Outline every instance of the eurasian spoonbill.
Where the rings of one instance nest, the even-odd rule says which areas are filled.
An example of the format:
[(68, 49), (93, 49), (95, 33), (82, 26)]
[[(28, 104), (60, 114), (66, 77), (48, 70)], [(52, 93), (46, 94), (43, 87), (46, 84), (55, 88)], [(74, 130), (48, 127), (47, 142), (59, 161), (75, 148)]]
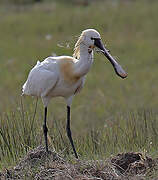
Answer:
[(60, 96), (65, 98), (67, 106), (67, 123), (66, 127), (67, 135), (69, 139), (76, 158), (78, 157), (73, 141), (71, 134), (70, 123), (70, 110), (73, 98), (76, 94), (80, 92), (84, 85), (86, 75), (89, 71), (93, 62), (93, 51), (95, 47), (99, 48), (100, 50), (107, 58), (111, 63), (117, 75), (123, 78), (127, 77), (127, 74), (104, 46), (101, 40), (101, 36), (96, 30), (92, 29), (87, 29), (82, 32), (76, 44), (75, 45), (73, 57), (68, 56), (48, 57), (43, 61), (41, 62), (38, 61), (37, 63), (30, 72), (27, 80), (23, 86), (23, 95), (28, 95), (32, 96), (41, 97), (44, 105), (44, 120), (43, 129), (45, 140), (46, 152), (48, 152), (48, 148), (47, 133), (48, 131), (46, 123), (47, 115), (47, 107), (51, 98)]

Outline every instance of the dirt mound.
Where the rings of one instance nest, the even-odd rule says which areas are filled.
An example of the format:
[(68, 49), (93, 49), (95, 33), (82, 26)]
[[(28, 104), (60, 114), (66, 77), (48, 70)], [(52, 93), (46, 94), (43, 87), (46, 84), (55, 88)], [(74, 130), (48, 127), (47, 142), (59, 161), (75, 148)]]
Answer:
[(143, 179), (146, 174), (152, 171), (156, 166), (156, 161), (149, 157), (145, 156), (140, 153), (123, 153), (109, 159), (105, 161), (101, 160), (95, 161), (87, 161), (72, 159), (69, 161), (64, 160), (59, 154), (52, 150), (47, 154), (44, 147), (40, 146), (33, 150), (29, 151), (27, 155), (22, 159), (20, 161), (15, 167), (11, 169), (7, 169), (0, 173), (0, 179), (4, 179), (11, 180), (18, 179), (23, 180), (23, 179), (46, 180), (93, 180), (98, 179), (103, 180), (107, 180), (111, 179), (116, 180), (139, 179)]
[(115, 168), (122, 174), (140, 175), (141, 174), (143, 175), (152, 170), (156, 165), (156, 160), (154, 160), (150, 157), (146, 156), (141, 153), (131, 152), (127, 153), (125, 153), (119, 154), (111, 159), (111, 161)]

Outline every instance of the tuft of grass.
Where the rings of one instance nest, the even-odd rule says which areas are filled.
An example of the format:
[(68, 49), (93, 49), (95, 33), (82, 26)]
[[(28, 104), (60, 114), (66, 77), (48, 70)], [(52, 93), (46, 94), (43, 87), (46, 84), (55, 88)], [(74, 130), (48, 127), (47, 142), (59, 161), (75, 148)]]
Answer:
[[(106, 119), (102, 127), (98, 128), (94, 128), (84, 133), (80, 134), (80, 133), (76, 134), (73, 128), (73, 136), (76, 147), (78, 152), (81, 159), (105, 159), (111, 155), (123, 152), (132, 151), (137, 151), (145, 153), (150, 153), (154, 157), (156, 157), (157, 153), (155, 150), (158, 145), (158, 122), (157, 120), (158, 116), (158, 112), (151, 110), (143, 109), (141, 110), (128, 112), (124, 114), (118, 114), (117, 118), (112, 119)], [(21, 108), (9, 114), (5, 114), (1, 117), (0, 121), (1, 125), (0, 130), (0, 144), (1, 142), (0, 151), (0, 158), (3, 163), (1, 164), (1, 168), (10, 164), (14, 164), (19, 158), (29, 150), (44, 142), (42, 127), (43, 119), (37, 119), (34, 114), (36, 110), (32, 114), (21, 107)], [(49, 139), (49, 145), (69, 159), (73, 154), (69, 141), (66, 135), (65, 124), (55, 119), (48, 123), (49, 131), (48, 141)]]

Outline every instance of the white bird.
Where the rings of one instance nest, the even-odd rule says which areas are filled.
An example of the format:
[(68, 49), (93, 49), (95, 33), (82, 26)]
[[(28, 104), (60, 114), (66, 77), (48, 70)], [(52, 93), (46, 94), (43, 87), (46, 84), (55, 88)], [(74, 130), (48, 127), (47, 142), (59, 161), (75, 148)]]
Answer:
[(72, 139), (70, 125), (70, 110), (73, 98), (83, 87), (84, 85), (86, 75), (89, 71), (93, 62), (93, 51), (95, 47), (99, 48), (102, 53), (106, 56), (113, 66), (115, 71), (119, 76), (123, 78), (127, 77), (127, 74), (117, 62), (110, 54), (108, 50), (104, 46), (101, 40), (101, 36), (96, 30), (92, 29), (87, 29), (82, 32), (76, 44), (75, 45), (73, 57), (68, 56), (48, 57), (43, 61), (41, 62), (38, 61), (37, 63), (30, 72), (27, 80), (23, 86), (23, 95), (27, 95), (39, 97), (41, 98), (44, 105), (44, 120), (43, 129), (45, 140), (46, 152), (48, 152), (47, 132), (48, 132), (46, 123), (47, 115), (47, 107), (49, 103), (51, 98), (60, 96), (65, 98), (67, 106), (67, 124), (66, 128), (67, 134), (71, 144), (76, 158), (78, 158), (78, 156)]

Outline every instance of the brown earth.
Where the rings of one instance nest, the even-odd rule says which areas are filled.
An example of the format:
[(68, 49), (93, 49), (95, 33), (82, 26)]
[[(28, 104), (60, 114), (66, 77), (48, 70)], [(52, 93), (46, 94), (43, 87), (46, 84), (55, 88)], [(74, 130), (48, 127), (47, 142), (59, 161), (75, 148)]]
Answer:
[(155, 180), (158, 179), (158, 160), (147, 156), (140, 153), (132, 152), (119, 154), (110, 158), (107, 160), (86, 161), (74, 159), (70, 161), (64, 159), (54, 151), (50, 151), (47, 155), (44, 147), (40, 146), (28, 152), (26, 156), (22, 159), (20, 161), (16, 166), (11, 169), (7, 169), (3, 170), (0, 174), (0, 180), (12, 180), (17, 179), (21, 180), (25, 179), (42, 180), (98, 180), (145, 180), (146, 178)]

